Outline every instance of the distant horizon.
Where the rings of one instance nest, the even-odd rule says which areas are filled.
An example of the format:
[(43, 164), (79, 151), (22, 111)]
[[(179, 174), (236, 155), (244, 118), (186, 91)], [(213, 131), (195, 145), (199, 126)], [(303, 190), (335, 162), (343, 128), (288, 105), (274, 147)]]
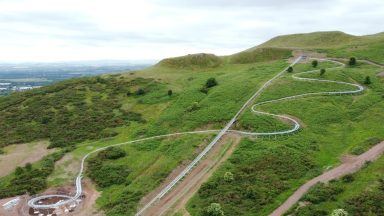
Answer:
[(319, 31), (340, 31), (355, 35), (367, 35), (383, 31), (382, 26), (384, 4), (382, 0), (361, 1), (357, 0), (334, 0), (314, 1), (296, 0), (292, 1), (274, 0), (241, 0), (235, 1), (225, 0), (197, 1), (179, 0), (144, 0), (140, 1), (108, 0), (91, 1), (59, 0), (55, 1), (45, 0), (1, 0), (0, 5), (0, 28), (2, 32), (0, 36), (0, 61), (5, 62), (52, 62), (87, 61), (111, 59), (136, 61), (141, 60), (160, 60), (165, 58), (197, 53), (212, 53), (216, 55), (227, 55), (242, 51), (276, 36), (281, 35)]

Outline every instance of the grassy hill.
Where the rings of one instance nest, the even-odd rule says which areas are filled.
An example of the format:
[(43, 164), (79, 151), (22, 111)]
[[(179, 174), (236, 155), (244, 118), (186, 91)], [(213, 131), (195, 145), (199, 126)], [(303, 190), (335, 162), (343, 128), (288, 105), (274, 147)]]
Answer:
[(221, 65), (222, 63), (222, 58), (219, 57), (213, 54), (199, 53), (201, 54), (191, 54), (184, 56), (171, 58), (167, 58), (160, 61), (157, 65), (160, 66), (174, 68), (208, 68), (217, 67)]
[(361, 59), (366, 59), (384, 64), (384, 56), (382, 51), (384, 48), (384, 34), (380, 33), (372, 35), (356, 36), (337, 31), (333, 31), (329, 32), (318, 32), (299, 34), (284, 35), (276, 37), (262, 44), (249, 49), (249, 51), (256, 50), (262, 48), (285, 48), (297, 50), (311, 50), (324, 53), (331, 57), (345, 57), (354, 56)]
[[(34, 194), (48, 187), (71, 184), (77, 173), (70, 167), (76, 167), (83, 156), (97, 148), (140, 138), (177, 132), (222, 128), (253, 93), (264, 83), (288, 65), (287, 58), (292, 57), (292, 50), (310, 50), (325, 53), (329, 56), (344, 58), (354, 56), (384, 63), (382, 52), (384, 35), (354, 36), (339, 32), (319, 32), (307, 34), (299, 34), (277, 37), (259, 46), (228, 56), (216, 56), (212, 54), (195, 54), (162, 60), (158, 64), (143, 70), (134, 72), (69, 80), (45, 87), (0, 98), (0, 147), (15, 143), (29, 142), (48, 138), (51, 147), (58, 147), (57, 151), (29, 167), (20, 168), (10, 175), (0, 179), (0, 197), (7, 197), (28, 192)], [(275, 139), (243, 139), (234, 153), (203, 186), (187, 206), (192, 215), (203, 215), (206, 208), (212, 202), (220, 203), (226, 215), (267, 215), (299, 185), (329, 167), (337, 164), (341, 155), (366, 146), (370, 139), (384, 139), (381, 123), (384, 119), (383, 112), (384, 79), (375, 75), (380, 72), (376, 67), (360, 63), (356, 66), (327, 72), (323, 78), (362, 83), (368, 74), (372, 81), (364, 94), (355, 96), (316, 97), (280, 103), (263, 105), (261, 109), (278, 113), (285, 113), (298, 118), (304, 125), (303, 130), (294, 135)], [(211, 139), (213, 134), (202, 134), (170, 137), (157, 140), (129, 144), (110, 151), (118, 152), (118, 157), (105, 156), (115, 152), (104, 152), (91, 157), (87, 173), (102, 193), (96, 204), (108, 215), (133, 215), (141, 199), (161, 184), (177, 168), (191, 160)], [(287, 74), (270, 85), (257, 101), (274, 99), (295, 94), (345, 88), (344, 86), (326, 83), (317, 84), (295, 81)], [(247, 109), (236, 123), (235, 128), (253, 131), (269, 131), (288, 128), (287, 124), (275, 118), (255, 115)], [(312, 69), (310, 64), (301, 64), (294, 67), (294, 72)], [(227, 172), (234, 173), (234, 181), (225, 181), (222, 176)], [(219, 85), (207, 87), (206, 81), (213, 77)], [(327, 68), (331, 63), (320, 63), (318, 68)]]

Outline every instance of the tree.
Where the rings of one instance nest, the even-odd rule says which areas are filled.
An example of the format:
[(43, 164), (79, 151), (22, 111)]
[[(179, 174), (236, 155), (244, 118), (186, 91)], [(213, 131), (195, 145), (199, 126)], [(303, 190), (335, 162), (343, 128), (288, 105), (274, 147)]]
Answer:
[(368, 84), (367, 85), (371, 84), (371, 81), (369, 76), (366, 76), (364, 82), (364, 84)]
[(207, 87), (205, 88), (210, 88), (215, 86), (218, 85), (218, 84), (215, 78), (209, 78), (206, 82), (205, 86)]
[(323, 76), (325, 74), (326, 70), (325, 69), (321, 69), (320, 72), (320, 76)]
[(224, 216), (224, 213), (222, 209), (220, 204), (218, 203), (211, 203), (209, 207), (206, 210), (204, 216)]
[(226, 172), (224, 175), (224, 179), (226, 182), (230, 182), (234, 180), (234, 176), (233, 173), (229, 172)]
[(168, 94), (167, 92), (168, 96), (172, 96), (173, 92), (172, 90), (168, 90)]
[(32, 164), (31, 163), (27, 163), (25, 166), (25, 168), (27, 171), (31, 171), (32, 169)]
[(288, 67), (287, 72), (291, 73), (292, 71), (293, 73), (293, 67), (289, 66), (291, 67)]
[(349, 60), (348, 64), (351, 66), (357, 65), (356, 64), (356, 58), (355, 57), (351, 57)]
[(313, 60), (312, 63), (312, 65), (315, 69), (318, 65), (318, 61), (317, 60)]
[(331, 216), (348, 216), (348, 212), (346, 210), (342, 209), (335, 209), (331, 214)]

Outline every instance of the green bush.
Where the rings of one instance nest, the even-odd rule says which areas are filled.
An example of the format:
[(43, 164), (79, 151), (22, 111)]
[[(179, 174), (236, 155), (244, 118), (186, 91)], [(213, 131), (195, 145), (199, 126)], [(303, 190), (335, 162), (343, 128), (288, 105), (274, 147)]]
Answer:
[(340, 194), (344, 190), (342, 188), (337, 185), (333, 183), (318, 183), (310, 189), (308, 193), (302, 198), (303, 201), (307, 201), (316, 204), (329, 200), (335, 200), (336, 195)]
[(384, 193), (380, 191), (372, 192), (374, 191), (366, 191), (348, 200), (347, 200), (345, 204), (345, 209), (352, 215), (362, 216), (365, 215), (384, 215)]
[(144, 89), (140, 88), (137, 90), (136, 90), (135, 94), (139, 96), (140, 95), (144, 95), (146, 93)]
[(348, 65), (352, 66), (356, 65), (356, 61), (357, 62), (355, 57), (351, 57), (349, 60)]
[(203, 215), (206, 216), (224, 216), (224, 213), (222, 209), (220, 204), (216, 203), (211, 203), (209, 207), (204, 211)]
[(313, 60), (311, 63), (314, 68), (316, 68), (318, 64), (318, 61), (317, 60)]
[(371, 81), (369, 76), (366, 76), (364, 82), (364, 84), (368, 85), (371, 84)]
[(121, 148), (117, 147), (108, 147), (108, 148), (98, 153), (98, 157), (101, 159), (109, 159), (114, 160), (119, 158), (124, 157), (126, 156), (126, 152)]
[(218, 84), (215, 78), (209, 78), (206, 82), (205, 87), (207, 88), (211, 88), (217, 85), (218, 85)]
[(354, 181), (354, 176), (352, 174), (348, 174), (342, 177), (342, 181), (346, 183), (349, 183)]

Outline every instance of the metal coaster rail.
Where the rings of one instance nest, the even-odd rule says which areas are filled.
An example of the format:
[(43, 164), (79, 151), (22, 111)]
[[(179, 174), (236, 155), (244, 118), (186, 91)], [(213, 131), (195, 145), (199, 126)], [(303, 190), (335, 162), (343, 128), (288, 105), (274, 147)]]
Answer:
[[(285, 97), (261, 102), (255, 104), (250, 108), (255, 114), (266, 115), (281, 119), (284, 119), (292, 123), (293, 128), (281, 131), (265, 132), (253, 132), (234, 130), (230, 129), (243, 111), (251, 104), (253, 100), (257, 97), (276, 79), (283, 75), (289, 67), (292, 67), (300, 61), (304, 57), (300, 56), (294, 60), (294, 62), (273, 77), (265, 83), (248, 99), (222, 130), (209, 130), (182, 132), (155, 136), (140, 139), (111, 145), (100, 148), (90, 152), (82, 158), (80, 169), (75, 181), (76, 189), (76, 193), (74, 196), (60, 195), (44, 195), (33, 198), (28, 201), (28, 206), (37, 209), (47, 209), (56, 208), (71, 203), (76, 202), (82, 194), (82, 186), (81, 181), (83, 176), (85, 160), (91, 155), (95, 153), (106, 149), (109, 147), (125, 145), (133, 143), (179, 135), (191, 134), (214, 133), (218, 133), (215, 137), (191, 163), (186, 167), (168, 184), (153, 198), (136, 213), (136, 216), (140, 216), (152, 205), (166, 194), (191, 171), (194, 167), (217, 143), (226, 133), (236, 133), (249, 136), (262, 136), (283, 135), (293, 133), (299, 130), (301, 126), (299, 122), (293, 118), (284, 115), (274, 114), (256, 110), (258, 106), (269, 103), (273, 103), (300, 98), (308, 96), (323, 95), (332, 95), (355, 94), (363, 91), (364, 87), (358, 84), (339, 81), (320, 79), (299, 77), (298, 75), (317, 72), (320, 70), (314, 70), (292, 74), (292, 79), (303, 81), (320, 82), (324, 82), (348, 85), (354, 87), (355, 90), (318, 92), (313, 92)], [(42, 200), (55, 197), (66, 199), (53, 204), (37, 204)], [(345, 66), (344, 64), (338, 61), (326, 59), (316, 59), (320, 61), (328, 61), (338, 64), (338, 67), (329, 68), (330, 69), (340, 68)]]

